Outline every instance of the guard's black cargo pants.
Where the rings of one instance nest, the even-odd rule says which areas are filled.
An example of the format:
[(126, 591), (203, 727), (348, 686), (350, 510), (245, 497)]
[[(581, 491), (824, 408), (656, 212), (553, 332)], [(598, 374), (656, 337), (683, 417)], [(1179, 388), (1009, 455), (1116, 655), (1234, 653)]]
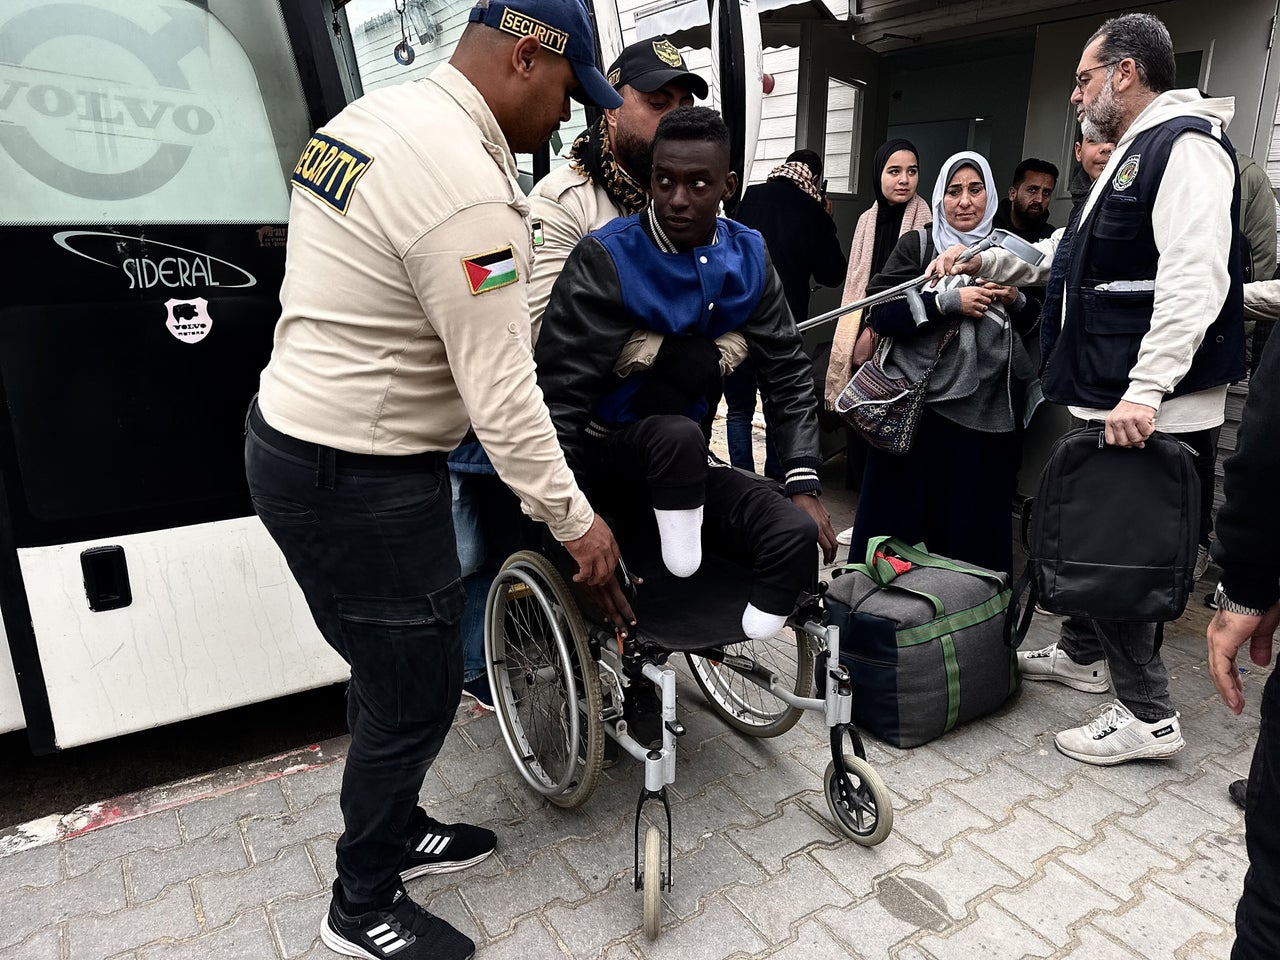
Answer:
[(337, 874), (350, 901), (386, 902), (399, 882), (398, 875), (407, 846), (406, 828), (427, 772), (447, 734), (461, 697), (462, 659), (458, 626), (464, 604), (451, 515), (451, 492), (443, 453), (396, 457), (351, 454), (299, 440), (272, 429), (261, 417), (254, 401), (246, 429), (246, 471), (255, 510), (282, 551), (305, 596), (321, 634), (352, 668), (347, 710), (351, 739), (340, 795), (345, 830), (337, 842)]

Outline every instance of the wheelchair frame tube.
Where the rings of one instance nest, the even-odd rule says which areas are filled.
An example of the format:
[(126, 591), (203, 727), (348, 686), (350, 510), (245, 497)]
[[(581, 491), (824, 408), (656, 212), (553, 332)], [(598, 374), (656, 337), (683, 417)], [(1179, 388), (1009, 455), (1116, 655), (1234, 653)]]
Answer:
[(661, 668), (652, 663), (645, 663), (642, 669), (643, 675), (653, 683), (659, 693), (662, 704), (662, 748), (655, 751), (635, 740), (629, 732), (619, 733), (615, 724), (606, 724), (606, 732), (630, 755), (645, 764), (645, 789), (655, 793), (675, 781), (675, 735), (671, 729), (675, 724), (676, 710), (675, 671), (669, 668)]
[(828, 654), (828, 681), (824, 698), (799, 697), (781, 685), (776, 674), (770, 674), (767, 680), (755, 672), (739, 671), (740, 675), (752, 681), (792, 707), (817, 712), (823, 712), (826, 724), (830, 726), (851, 722), (852, 698), (850, 693), (841, 691), (842, 683), (847, 689), (848, 679), (839, 659), (840, 647), (839, 628), (833, 625), (822, 625), (811, 621), (803, 624), (802, 628), (808, 635), (824, 641)]
[[(660, 771), (655, 771), (652, 764), (646, 763), (646, 787), (651, 790), (660, 789), (663, 785), (673, 783), (675, 778), (675, 736), (672, 731), (676, 721), (676, 694), (675, 690), (676, 674), (671, 668), (660, 668), (652, 663), (646, 663), (642, 669), (643, 674), (652, 682), (658, 690), (662, 704), (663, 736), (662, 758)], [(655, 785), (650, 782), (658, 777), (662, 780)]]

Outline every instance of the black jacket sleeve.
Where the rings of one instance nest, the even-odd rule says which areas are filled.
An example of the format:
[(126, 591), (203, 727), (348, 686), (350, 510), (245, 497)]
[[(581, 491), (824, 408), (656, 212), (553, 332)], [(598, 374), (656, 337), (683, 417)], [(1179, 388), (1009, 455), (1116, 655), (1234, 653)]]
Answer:
[(1212, 553), (1222, 569), (1222, 582), (1229, 599), (1246, 606), (1267, 609), (1280, 599), (1280, 508), (1276, 500), (1276, 477), (1280, 475), (1280, 347), (1280, 336), (1272, 336), (1267, 342), (1256, 374), (1251, 377), (1235, 454), (1224, 463), (1225, 499), (1215, 522), (1217, 542)]
[[(911, 337), (932, 329), (928, 324), (917, 326), (911, 313), (906, 297), (872, 307), (867, 322), (879, 335), (897, 337)], [(920, 294), (926, 316), (930, 322), (941, 320), (944, 315), (938, 310), (936, 294), (926, 291)]]
[(785, 472), (786, 493), (790, 495), (821, 492), (817, 471), (821, 464), (817, 401), (814, 393), (812, 363), (804, 352), (801, 337), (787, 303), (782, 284), (765, 249), (766, 280), (764, 291), (753, 313), (739, 330), (747, 340), (750, 356), (756, 370), (767, 421)]
[(811, 233), (812, 275), (818, 284), (829, 287), (840, 286), (844, 283), (847, 267), (847, 260), (842, 250), (834, 220), (826, 213), (825, 209), (818, 207), (812, 216), (813, 228)]
[[(919, 231), (910, 231), (900, 237), (882, 270), (868, 281), (867, 294), (879, 293), (921, 275), (933, 254), (932, 241), (928, 241), (922, 250)], [(913, 319), (905, 297), (872, 307), (867, 317), (867, 324), (880, 335), (899, 337), (915, 336), (921, 331)], [(926, 286), (921, 292), (926, 317), (932, 322), (943, 318), (938, 309), (936, 293), (930, 292)]]
[(585, 432), (595, 401), (619, 381), (612, 370), (632, 331), (623, 313), (620, 283), (611, 257), (600, 242), (588, 235), (573, 249), (551, 292), (535, 350), (538, 379), (567, 462), (582, 487), (585, 479)]

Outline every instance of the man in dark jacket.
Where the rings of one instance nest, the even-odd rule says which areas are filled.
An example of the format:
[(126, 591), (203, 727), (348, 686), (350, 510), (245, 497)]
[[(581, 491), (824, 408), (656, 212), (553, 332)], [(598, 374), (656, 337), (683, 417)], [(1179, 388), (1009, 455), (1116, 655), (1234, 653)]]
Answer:
[(763, 236), (775, 269), (779, 276), (793, 317), (798, 321), (808, 318), (811, 278), (823, 286), (838, 286), (843, 282), (847, 264), (830, 211), (830, 203), (822, 189), (822, 160), (816, 152), (807, 149), (794, 151), (785, 162), (772, 170), (766, 182), (747, 188), (733, 218), (759, 231)]
[(1006, 198), (1000, 202), (993, 223), (993, 227), (1007, 230), (1032, 243), (1051, 237), (1055, 229), (1049, 221), (1049, 204), (1059, 176), (1058, 168), (1050, 162), (1036, 158), (1026, 158), (1018, 164)]
[[(1274, 440), (1280, 433), (1280, 343), (1269, 341), (1244, 408), (1237, 450), (1224, 466), (1226, 498), (1217, 517), (1217, 540), (1213, 556), (1223, 571), (1216, 595), (1218, 609), (1207, 630), (1209, 672), (1221, 699), (1237, 715), (1244, 707), (1243, 682), (1235, 663), (1238, 650), (1249, 643), (1252, 662), (1263, 667), (1271, 662), (1274, 637), (1280, 618), (1280, 556), (1274, 548), (1280, 536), (1280, 512), (1274, 504), (1274, 479), (1280, 470), (1280, 447)], [(1249, 776), (1245, 806), (1246, 840), (1250, 864), (1236, 916), (1237, 939), (1232, 954), (1233, 960), (1273, 957), (1280, 935), (1280, 671), (1273, 671), (1262, 692), (1260, 731)]]
[[(822, 187), (822, 160), (816, 152), (807, 149), (794, 151), (784, 163), (774, 168), (765, 183), (747, 188), (733, 218), (761, 232), (781, 281), (793, 318), (799, 321), (808, 318), (811, 278), (823, 286), (838, 286), (844, 279), (847, 265), (831, 214), (831, 206)], [(726, 437), (732, 466), (754, 471), (752, 429), (758, 385), (754, 367), (749, 358), (724, 379), (724, 395), (727, 406)], [(776, 480), (782, 477), (773, 440), (766, 437), (765, 475)]]
[[(633, 515), (639, 505), (651, 506), (665, 567), (675, 576), (689, 576), (700, 567), (704, 518), (711, 536), (752, 563), (753, 578), (741, 630), (751, 639), (770, 638), (782, 625), (814, 573), (814, 544), (820, 542), (829, 563), (836, 543), (826, 510), (819, 501), (817, 408), (810, 365), (760, 234), (716, 215), (717, 206), (737, 186), (728, 161), (728, 131), (717, 112), (685, 106), (663, 118), (654, 137), (651, 208), (596, 230), (575, 247), (552, 291), (535, 352), (541, 386), (569, 465), (590, 488)], [(720, 353), (715, 342), (729, 333), (742, 337), (763, 381), (766, 407), (777, 425), (787, 497), (780, 496), (774, 486), (713, 461), (700, 425), (720, 375)], [(637, 328), (663, 333), (663, 346), (649, 369), (628, 370), (618, 362)]]

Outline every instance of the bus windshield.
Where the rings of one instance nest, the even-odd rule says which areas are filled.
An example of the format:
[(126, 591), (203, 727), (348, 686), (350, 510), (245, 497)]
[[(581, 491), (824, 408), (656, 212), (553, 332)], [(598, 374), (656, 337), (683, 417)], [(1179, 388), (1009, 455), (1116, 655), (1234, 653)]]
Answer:
[(288, 210), (287, 176), (309, 134), (308, 117), (281, 12), (275, 3), (234, 0), (83, 0), (54, 4), (36, 0), (8, 0), (0, 26), (0, 182), (7, 184), (0, 222), (11, 224), (229, 223), (286, 221)]

